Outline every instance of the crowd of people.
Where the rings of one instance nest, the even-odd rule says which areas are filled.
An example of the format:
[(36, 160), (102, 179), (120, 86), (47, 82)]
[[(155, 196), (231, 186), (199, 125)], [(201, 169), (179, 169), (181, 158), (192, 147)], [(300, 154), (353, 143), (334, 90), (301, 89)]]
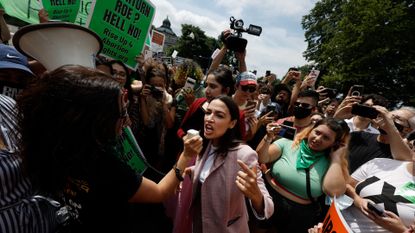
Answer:
[[(193, 60), (187, 60), (181, 65), (169, 65), (152, 58), (137, 57), (138, 70), (131, 70), (119, 61), (96, 57), (96, 69), (66, 63), (54, 70), (41, 69), (37, 61), (29, 60), (10, 45), (0, 44), (0, 181), (0, 232), (210, 232), (321, 232), (321, 223), (334, 196), (341, 200), (349, 198), (352, 203), (341, 210), (344, 218), (354, 232), (414, 232), (415, 209), (415, 109), (412, 105), (390, 108), (387, 98), (376, 93), (348, 92), (343, 99), (339, 95), (329, 96), (330, 87), (316, 86), (312, 77), (292, 67), (280, 81), (272, 72), (260, 77), (248, 71), (245, 59), (246, 52), (234, 52), (239, 65), (235, 70), (221, 63), (228, 50), (224, 45), (215, 57), (206, 73)], [(130, 127), (150, 167), (140, 175), (117, 157), (117, 144), (125, 127)], [(371, 117), (355, 110), (356, 106), (362, 106), (376, 111), (376, 117)], [(377, 213), (371, 206), (382, 210)]]

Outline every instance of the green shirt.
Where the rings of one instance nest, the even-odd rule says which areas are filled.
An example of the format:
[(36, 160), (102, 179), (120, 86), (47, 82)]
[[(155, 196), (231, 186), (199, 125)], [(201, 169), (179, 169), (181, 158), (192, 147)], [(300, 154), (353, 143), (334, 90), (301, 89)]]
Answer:
[[(274, 162), (271, 168), (271, 174), (274, 179), (287, 190), (292, 193), (304, 199), (309, 199), (306, 188), (306, 174), (304, 169), (297, 169), (296, 164), (299, 148), (299, 146), (292, 148), (293, 141), (283, 138), (282, 138), (272, 143), (276, 146), (281, 149), (281, 156), (278, 160)], [(322, 182), (330, 164), (329, 158), (325, 156), (320, 159), (316, 162), (314, 164), (310, 170), (310, 181), (311, 193), (313, 197), (317, 197), (323, 194), (322, 189)]]

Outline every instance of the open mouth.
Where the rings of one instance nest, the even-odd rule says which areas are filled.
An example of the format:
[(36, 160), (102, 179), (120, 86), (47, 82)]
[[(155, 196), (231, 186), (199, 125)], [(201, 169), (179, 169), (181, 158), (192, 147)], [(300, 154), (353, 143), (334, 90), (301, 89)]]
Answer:
[(204, 130), (205, 134), (211, 134), (212, 133), (214, 129), (213, 128), (210, 124), (205, 124)]

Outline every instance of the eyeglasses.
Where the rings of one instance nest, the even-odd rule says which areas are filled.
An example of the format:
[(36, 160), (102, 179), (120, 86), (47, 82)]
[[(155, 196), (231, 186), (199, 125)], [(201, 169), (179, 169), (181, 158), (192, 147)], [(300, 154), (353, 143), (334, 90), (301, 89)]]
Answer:
[(307, 103), (295, 102), (294, 105), (295, 107), (299, 107), (302, 106), (303, 108), (310, 109), (314, 107), (315, 106), (311, 106), (313, 105)]
[(249, 91), (250, 93), (254, 93), (256, 90), (257, 89), (256, 86), (252, 86), (246, 85), (244, 86), (242, 85), (240, 86), (242, 91), (247, 92)]
[(117, 77), (126, 78), (126, 73), (122, 71), (119, 72), (115, 70), (113, 70), (113, 77), (116, 78)]

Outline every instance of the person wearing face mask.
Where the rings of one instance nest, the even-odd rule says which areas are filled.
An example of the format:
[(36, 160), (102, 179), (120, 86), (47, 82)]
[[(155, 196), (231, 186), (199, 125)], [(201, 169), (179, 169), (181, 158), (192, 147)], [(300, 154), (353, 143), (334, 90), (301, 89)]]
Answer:
[[(383, 107), (375, 105), (373, 107), (379, 111), (379, 116), (389, 119), (395, 124), (395, 128), (386, 128), (382, 125), (378, 125), (379, 134), (374, 134), (367, 132), (352, 132), (349, 147), (350, 152), (349, 159), (349, 168), (351, 173), (353, 172), (363, 164), (375, 158), (387, 158), (399, 160), (409, 160), (412, 158), (404, 157), (405, 153), (391, 150), (390, 144), (391, 140), (401, 140), (405, 137), (407, 133), (412, 131), (413, 129), (408, 120), (415, 115), (415, 111), (411, 111), (403, 108), (389, 112)], [(379, 119), (375, 119), (372, 121), (375, 125)]]
[(286, 121), (293, 122), (293, 127), (297, 128), (297, 133), (301, 132), (305, 128), (311, 124), (311, 116), (314, 111), (316, 111), (316, 107), (318, 103), (319, 94), (315, 91), (311, 90), (304, 90), (299, 93), (297, 99), (294, 103), (293, 112), (293, 116), (288, 117), (277, 120), (277, 124), (282, 124)]

